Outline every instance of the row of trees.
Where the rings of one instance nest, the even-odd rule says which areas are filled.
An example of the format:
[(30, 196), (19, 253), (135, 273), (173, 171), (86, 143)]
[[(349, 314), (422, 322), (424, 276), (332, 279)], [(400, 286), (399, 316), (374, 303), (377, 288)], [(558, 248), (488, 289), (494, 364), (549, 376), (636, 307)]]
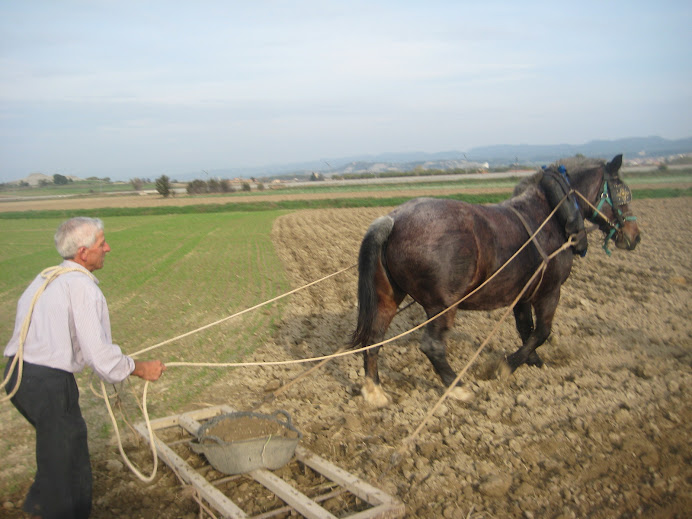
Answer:
[[(236, 192), (236, 189), (228, 179), (223, 180), (211, 179), (207, 181), (197, 179), (188, 183), (186, 188), (187, 194), (227, 193), (231, 193)], [(164, 197), (167, 197), (175, 194), (170, 179), (165, 174), (155, 180), (155, 187), (158, 193)], [(240, 190), (248, 192), (252, 190), (251, 185), (247, 182), (242, 182)], [(258, 182), (257, 187), (258, 191), (263, 191), (265, 188), (264, 184)]]
[[(236, 191), (236, 189), (229, 180), (225, 179), (224, 180), (210, 179), (207, 181), (197, 179), (188, 183), (186, 189), (188, 194), (222, 193), (232, 193)], [(247, 188), (251, 187), (247, 183)]]

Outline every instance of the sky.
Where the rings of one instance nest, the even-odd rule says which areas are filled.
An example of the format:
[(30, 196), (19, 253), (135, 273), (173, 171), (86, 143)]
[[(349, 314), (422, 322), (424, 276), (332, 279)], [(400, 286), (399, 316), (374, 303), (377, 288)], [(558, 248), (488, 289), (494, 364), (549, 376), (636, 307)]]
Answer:
[(692, 1), (551, 1), (513, 0), (451, 1), (303, 0), (281, 1), (143, 1), (0, 0), (0, 183), (23, 178), (33, 172), (126, 180), (235, 168), (247, 168), (389, 152), (438, 152), (498, 144), (579, 144), (594, 140), (653, 136), (675, 139), (692, 137)]

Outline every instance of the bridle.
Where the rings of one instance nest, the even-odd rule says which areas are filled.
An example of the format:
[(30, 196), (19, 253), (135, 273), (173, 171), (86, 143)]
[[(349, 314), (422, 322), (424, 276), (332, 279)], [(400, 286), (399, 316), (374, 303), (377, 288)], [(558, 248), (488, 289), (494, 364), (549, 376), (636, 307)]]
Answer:
[[(592, 215), (589, 217), (589, 221), (600, 226), (600, 223), (605, 223), (611, 228), (606, 233), (603, 248), (608, 256), (612, 254), (608, 247), (609, 241), (615, 237), (621, 230), (627, 221), (636, 221), (636, 216), (632, 215), (629, 209), (623, 212), (622, 208), (628, 205), (632, 199), (631, 189), (621, 180), (616, 175), (612, 175), (606, 172), (604, 178), (601, 190), (601, 195)], [(615, 217), (615, 223), (606, 217), (601, 210), (605, 204), (609, 204)]]

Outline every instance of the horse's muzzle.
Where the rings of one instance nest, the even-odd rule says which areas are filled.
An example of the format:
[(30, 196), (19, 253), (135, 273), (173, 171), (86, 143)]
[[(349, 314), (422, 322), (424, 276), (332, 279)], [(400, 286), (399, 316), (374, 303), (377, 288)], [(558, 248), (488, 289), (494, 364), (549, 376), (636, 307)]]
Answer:
[(617, 235), (615, 239), (615, 244), (617, 248), (621, 249), (630, 250), (634, 250), (641, 240), (641, 236), (637, 228), (636, 233), (629, 233), (623, 229)]

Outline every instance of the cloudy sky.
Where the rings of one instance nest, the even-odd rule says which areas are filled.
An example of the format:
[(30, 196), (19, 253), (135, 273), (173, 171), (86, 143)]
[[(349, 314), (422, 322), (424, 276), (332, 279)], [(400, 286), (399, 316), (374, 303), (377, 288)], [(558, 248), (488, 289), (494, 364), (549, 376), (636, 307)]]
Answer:
[(498, 144), (578, 144), (593, 140), (655, 135), (672, 139), (692, 136), (692, 4), (689, 0), (627, 1), (436, 1), (319, 0), (265, 1), (77, 1), (1, 0), (0, 5), (0, 182), (22, 178), (32, 172), (123, 179), (177, 175), (224, 168), (249, 167), (387, 152), (468, 150), (475, 146)]

